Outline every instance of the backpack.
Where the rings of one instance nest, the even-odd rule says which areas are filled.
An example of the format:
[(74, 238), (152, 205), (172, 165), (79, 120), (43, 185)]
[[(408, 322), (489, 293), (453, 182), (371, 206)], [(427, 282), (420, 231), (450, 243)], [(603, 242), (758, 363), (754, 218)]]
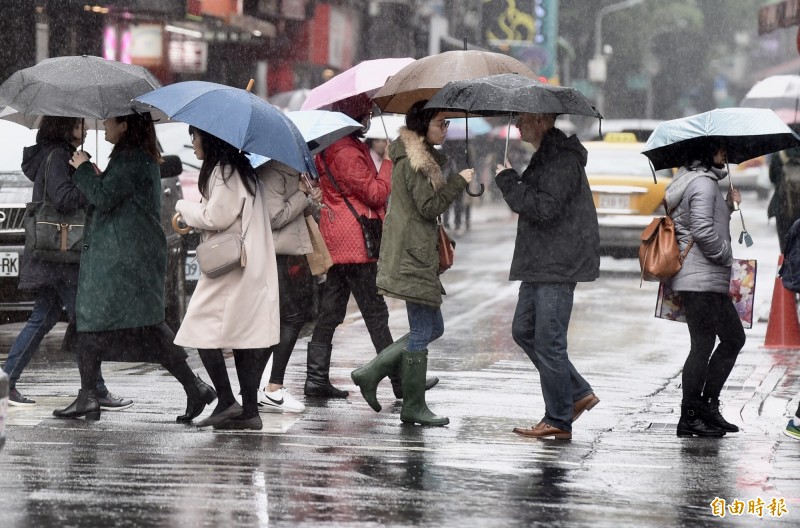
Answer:
[(800, 218), (800, 162), (789, 158), (785, 151), (780, 151), (779, 156), (782, 163), (782, 180), (779, 193), (780, 206), (786, 218), (795, 219)]
[(784, 288), (795, 293), (800, 293), (800, 219), (792, 224), (787, 237), (784, 259), (778, 273), (781, 278)]
[[(682, 253), (681, 253), (675, 233), (675, 227), (670, 215), (674, 209), (660, 218), (654, 218), (648, 226), (641, 232), (640, 239), (639, 258), (641, 273), (641, 281), (653, 281), (660, 282), (672, 278), (679, 272), (686, 257), (694, 242), (692, 239)], [(663, 203), (666, 211), (666, 202)]]

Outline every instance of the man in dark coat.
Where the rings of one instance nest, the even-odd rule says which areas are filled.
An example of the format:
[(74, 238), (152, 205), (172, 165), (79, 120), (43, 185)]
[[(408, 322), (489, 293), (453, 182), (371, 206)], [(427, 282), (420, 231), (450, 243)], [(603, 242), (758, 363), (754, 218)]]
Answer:
[(588, 154), (575, 136), (569, 137), (555, 127), (555, 114), (521, 114), (516, 123), (523, 141), (530, 143), (537, 150), (521, 176), (507, 165), (498, 165), (496, 182), (510, 208), (519, 215), (514, 255), (509, 279), (522, 281), (518, 302), (512, 325), (512, 337), (531, 359), (539, 372), (545, 405), (545, 416), (539, 423), (529, 428), (515, 428), (514, 432), (524, 436), (570, 439), (573, 421), (584, 411), (593, 408), (599, 401), (591, 387), (578, 373), (567, 355), (567, 333), (576, 283), (592, 281), (599, 276), (599, 237), (597, 217), (592, 195), (584, 169)]

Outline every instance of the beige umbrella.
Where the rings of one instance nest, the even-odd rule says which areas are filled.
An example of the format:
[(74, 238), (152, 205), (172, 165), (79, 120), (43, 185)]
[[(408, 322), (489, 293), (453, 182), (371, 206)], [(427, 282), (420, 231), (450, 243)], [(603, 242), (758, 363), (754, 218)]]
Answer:
[[(523, 63), (507, 55), (473, 50), (457, 50), (430, 56), (417, 60), (406, 66), (388, 80), (372, 99), (384, 112), (397, 113), (406, 113), (411, 106), (418, 101), (431, 99), (447, 82), (474, 79), (504, 73), (515, 73), (538, 80), (537, 75)], [(454, 115), (463, 115), (463, 113), (454, 113)]]

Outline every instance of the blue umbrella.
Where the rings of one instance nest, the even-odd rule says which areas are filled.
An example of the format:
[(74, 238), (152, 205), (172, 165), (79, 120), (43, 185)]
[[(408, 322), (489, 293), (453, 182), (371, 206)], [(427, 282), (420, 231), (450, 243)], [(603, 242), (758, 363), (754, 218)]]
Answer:
[[(296, 125), (307, 145), (311, 154), (313, 155), (328, 147), (336, 141), (362, 128), (362, 124), (342, 113), (322, 110), (311, 110), (307, 111), (291, 111), (286, 113), (287, 117)], [(248, 157), (255, 169), (266, 162), (271, 158), (251, 153)]]
[(138, 103), (161, 110), (171, 119), (187, 123), (215, 136), (244, 151), (273, 158), (301, 172), (308, 172), (316, 176), (316, 170), (310, 153), (302, 134), (288, 117), (272, 105), (245, 90), (214, 83), (201, 81), (188, 81), (174, 84), (155, 90), (135, 99)]
[(713, 140), (725, 146), (728, 162), (739, 163), (769, 153), (800, 146), (800, 136), (796, 135), (772, 110), (751, 108), (725, 108), (663, 122), (658, 125), (649, 137), (642, 153), (650, 159), (655, 170), (680, 166), (684, 161), (685, 153), (699, 143)]

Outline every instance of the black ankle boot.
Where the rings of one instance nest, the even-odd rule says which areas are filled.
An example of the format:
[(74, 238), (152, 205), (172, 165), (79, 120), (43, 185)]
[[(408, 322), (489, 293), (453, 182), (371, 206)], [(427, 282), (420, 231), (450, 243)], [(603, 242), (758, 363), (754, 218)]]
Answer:
[(77, 398), (67, 407), (63, 409), (53, 411), (53, 415), (58, 418), (77, 418), (84, 417), (88, 420), (95, 421), (99, 420), (101, 412), (100, 407), (95, 390), (80, 390)]
[(702, 418), (705, 422), (717, 428), (727, 432), (739, 432), (739, 428), (735, 425), (728, 422), (721, 414), (719, 408), (720, 403), (718, 398), (703, 398), (700, 410)]
[(677, 436), (682, 437), (688, 436), (709, 437), (723, 437), (727, 432), (705, 422), (701, 417), (699, 409), (695, 406), (681, 405), (681, 416), (677, 426)]
[(185, 414), (177, 417), (176, 421), (180, 423), (188, 423), (201, 414), (205, 407), (216, 399), (217, 395), (213, 388), (204, 382), (196, 375), (192, 381), (184, 387), (187, 395), (187, 405)]

